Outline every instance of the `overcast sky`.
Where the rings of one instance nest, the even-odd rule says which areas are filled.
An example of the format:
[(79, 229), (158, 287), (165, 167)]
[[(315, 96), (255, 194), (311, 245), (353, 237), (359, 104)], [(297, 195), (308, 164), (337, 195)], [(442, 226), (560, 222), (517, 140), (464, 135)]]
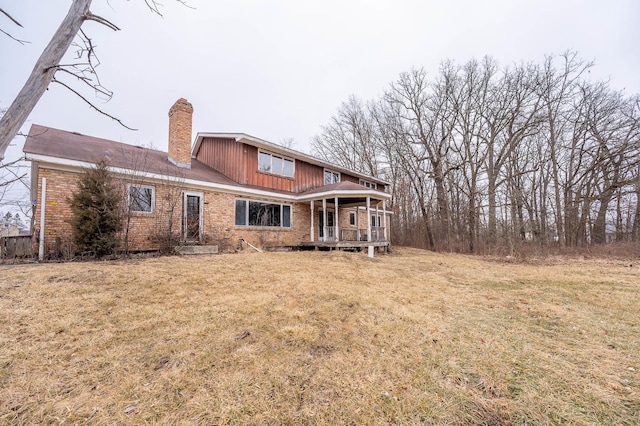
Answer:
[[(152, 14), (141, 0), (94, 0), (92, 10), (122, 28), (116, 33), (92, 21), (82, 27), (96, 45), (101, 64), (98, 69), (103, 85), (115, 92), (111, 102), (97, 104), (139, 131), (130, 131), (89, 109), (82, 101), (59, 86), (52, 85), (32, 113), (23, 131), (34, 123), (133, 144), (151, 144), (166, 151), (168, 127), (167, 113), (174, 101), (183, 96), (194, 105), (194, 133), (223, 131), (247, 133), (276, 143), (293, 137), (296, 150), (309, 151), (309, 141), (351, 93), (365, 100), (378, 97), (400, 73), (421, 66), (433, 77), (442, 61), (449, 58), (461, 63), (490, 54), (503, 66), (522, 61), (542, 62), (545, 54), (559, 54), (568, 49), (577, 50), (581, 58), (597, 62), (591, 74), (594, 79), (610, 78), (613, 86), (629, 94), (640, 93), (640, 1), (636, 0), (324, 0), (187, 0), (194, 9), (184, 7), (174, 0), (163, 0), (162, 17)], [(0, 27), (31, 43), (22, 46), (0, 34), (0, 107), (7, 108), (23, 84), (35, 62), (69, 8), (71, 0), (0, 0), (0, 6), (22, 23), (25, 29), (13, 27), (1, 16)], [(21, 137), (7, 153), (7, 159), (18, 156), (25, 139)]]

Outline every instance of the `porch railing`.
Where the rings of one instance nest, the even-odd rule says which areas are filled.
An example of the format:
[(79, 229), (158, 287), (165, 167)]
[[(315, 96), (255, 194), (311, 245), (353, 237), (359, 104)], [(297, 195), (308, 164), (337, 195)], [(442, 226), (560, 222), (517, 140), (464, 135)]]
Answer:
[(324, 235), (323, 240), (326, 241), (336, 241), (336, 236), (335, 227), (329, 226), (325, 226), (324, 229)]
[[(341, 237), (341, 241), (368, 241), (367, 235), (368, 235), (367, 228), (363, 228), (361, 229), (342, 229), (340, 237)], [(381, 241), (385, 241), (385, 227), (371, 227), (371, 241), (376, 242)]]

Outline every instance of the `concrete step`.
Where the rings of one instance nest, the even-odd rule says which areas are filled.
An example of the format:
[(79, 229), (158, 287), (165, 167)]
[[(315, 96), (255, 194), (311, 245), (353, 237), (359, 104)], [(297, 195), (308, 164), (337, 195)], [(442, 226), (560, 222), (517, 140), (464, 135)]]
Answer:
[(185, 246), (179, 246), (175, 248), (176, 253), (183, 255), (187, 255), (210, 254), (219, 254), (218, 245), (187, 245)]

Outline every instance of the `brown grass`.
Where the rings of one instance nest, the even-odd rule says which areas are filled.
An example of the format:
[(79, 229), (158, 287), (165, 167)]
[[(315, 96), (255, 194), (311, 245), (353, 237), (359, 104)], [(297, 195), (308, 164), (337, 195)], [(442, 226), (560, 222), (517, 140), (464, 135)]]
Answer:
[(370, 259), (361, 254), (338, 252), (273, 253), (161, 258), (127, 261), (11, 266), (0, 267), (0, 423), (19, 424), (518, 424), (640, 424), (640, 267), (621, 260), (577, 260), (545, 265), (498, 263), (468, 256), (436, 254), (412, 249), (397, 249), (394, 254)]

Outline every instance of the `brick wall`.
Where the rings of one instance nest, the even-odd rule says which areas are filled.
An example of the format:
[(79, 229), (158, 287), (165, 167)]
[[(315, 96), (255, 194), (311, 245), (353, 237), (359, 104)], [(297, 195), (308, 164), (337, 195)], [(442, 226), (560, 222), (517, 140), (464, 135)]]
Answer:
[[(235, 200), (242, 197), (234, 194), (211, 191), (204, 191), (181, 187), (179, 183), (135, 182), (154, 187), (155, 191), (155, 203), (153, 211), (149, 213), (137, 212), (128, 213), (130, 217), (128, 240), (129, 250), (136, 251), (159, 250), (165, 237), (171, 232), (176, 241), (181, 241), (183, 205), (183, 189), (203, 196), (203, 218), (202, 243), (219, 245), (222, 251), (232, 250), (237, 247), (239, 239), (243, 238), (255, 245), (264, 247), (283, 246), (295, 246), (301, 241), (309, 241), (309, 204), (292, 204), (292, 228), (266, 228), (235, 226)], [(35, 234), (39, 235), (40, 206), (42, 189), (42, 177), (47, 178), (46, 210), (45, 219), (45, 252), (50, 255), (62, 251), (71, 251), (72, 231), (71, 223), (73, 216), (69, 200), (73, 192), (77, 191), (77, 181), (80, 172), (62, 171), (40, 167), (38, 170), (36, 219), (34, 229)], [(128, 181), (123, 179), (119, 181), (124, 197)]]
[(181, 98), (169, 109), (169, 135), (168, 154), (169, 158), (173, 160), (180, 165), (184, 165), (190, 167), (191, 163), (191, 149), (192, 121), (193, 107), (186, 99)]

